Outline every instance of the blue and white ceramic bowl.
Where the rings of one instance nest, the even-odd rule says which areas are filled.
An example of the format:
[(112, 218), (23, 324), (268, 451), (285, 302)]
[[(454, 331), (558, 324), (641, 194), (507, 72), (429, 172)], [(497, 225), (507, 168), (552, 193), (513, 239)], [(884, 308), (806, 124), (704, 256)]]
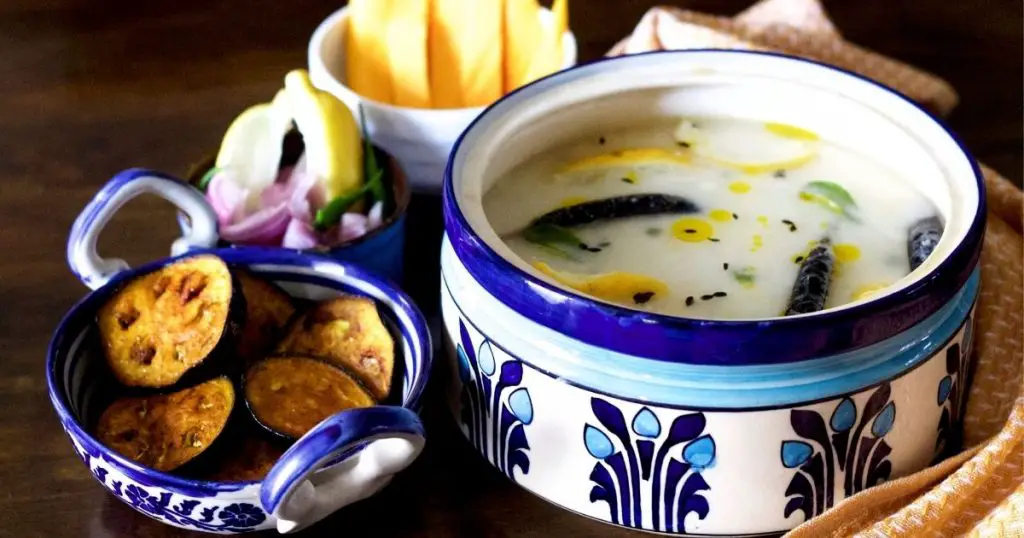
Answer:
[[(463, 134), (449, 161), (444, 195), (446, 236), (442, 253), (442, 310), (453, 373), (449, 404), (465, 435), (493, 465), (522, 487), (568, 510), (615, 525), (671, 534), (729, 536), (779, 533), (823, 512), (861, 489), (924, 468), (957, 442), (970, 366), (971, 329), (979, 283), (977, 265), (985, 221), (981, 176), (974, 160), (940, 122), (898, 93), (856, 75), (810, 61), (756, 52), (702, 50), (654, 53), (603, 60), (551, 76), (511, 94), (484, 112)], [(598, 302), (555, 285), (514, 256), (489, 226), (480, 201), (494, 181), (519, 162), (578, 133), (679, 116), (729, 116), (797, 124), (890, 164), (932, 198), (948, 226), (932, 258), (884, 296), (818, 314), (750, 321), (710, 321), (655, 315)]]
[(187, 529), (227, 534), (277, 528), (282, 533), (298, 530), (317, 521), (340, 508), (376, 493), (420, 454), (424, 444), (424, 429), (417, 413), (430, 370), (431, 346), (426, 321), (408, 297), (387, 283), (356, 267), (332, 259), (273, 248), (201, 249), (217, 238), (215, 229), (198, 227), (175, 243), (174, 254), (212, 253), (277, 283), (294, 297), (318, 300), (346, 293), (372, 297), (396, 336), (396, 355), (404, 376), (398, 384), (400, 404), (344, 411), (326, 419), (288, 449), (262, 482), (217, 482), (186, 479), (143, 467), (103, 446), (87, 430), (88, 425), (101, 411), (95, 403), (105, 375), (103, 355), (90, 343), (96, 334), (95, 313), (120, 283), (173, 262), (181, 256), (160, 260), (132, 270), (121, 260), (102, 259), (95, 253), (95, 239), (114, 212), (129, 199), (142, 192), (154, 192), (174, 202), (196, 222), (214, 222), (197, 216), (210, 211), (199, 193), (185, 184), (140, 173), (127, 180), (112, 179), (96, 196), (75, 222), (68, 245), (68, 260), (72, 269), (93, 291), (72, 308), (56, 330), (47, 354), (47, 378), (50, 399), (75, 449), (98, 481), (109, 491), (135, 509), (162, 522)]

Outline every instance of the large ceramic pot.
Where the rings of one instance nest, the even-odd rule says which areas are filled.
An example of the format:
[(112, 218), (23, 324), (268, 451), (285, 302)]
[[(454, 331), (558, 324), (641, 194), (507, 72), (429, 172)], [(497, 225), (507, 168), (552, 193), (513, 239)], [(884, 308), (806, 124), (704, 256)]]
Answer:
[[(496, 468), (524, 488), (568, 510), (623, 527), (686, 535), (731, 535), (779, 533), (821, 513), (860, 490), (924, 468), (957, 443), (970, 364), (971, 332), (979, 283), (977, 265), (984, 225), (983, 188), (977, 165), (943, 124), (900, 94), (857, 75), (805, 60), (765, 53), (708, 50), (664, 52), (608, 59), (560, 73), (514, 92), (484, 112), (457, 141), (447, 172), (444, 199), (446, 235), (442, 253), (442, 309), (451, 367), (450, 406), (465, 435)], [(598, 302), (556, 285), (515, 257), (491, 229), (482, 208), (482, 195), (512, 166), (577, 134), (676, 116), (729, 116), (802, 125), (831, 140), (887, 163), (933, 200), (947, 226), (933, 257), (883, 295), (816, 314), (749, 321), (710, 321), (658, 315)]]
[[(424, 428), (417, 414), (430, 370), (432, 348), (425, 319), (407, 296), (387, 282), (358, 267), (326, 257), (277, 248), (240, 247), (211, 249), (217, 239), (214, 215), (198, 191), (185, 184), (153, 172), (138, 170), (114, 178), (100, 191), (75, 222), (68, 244), (68, 260), (72, 269), (93, 291), (72, 308), (56, 329), (47, 354), (46, 371), (50, 399), (75, 450), (102, 487), (139, 512), (167, 524), (191, 530), (228, 534), (270, 529), (288, 533), (304, 528), (342, 507), (375, 494), (419, 455), (425, 443)], [(121, 284), (187, 256), (211, 252), (233, 266), (242, 267), (277, 284), (296, 299), (321, 300), (345, 293), (371, 297), (394, 336), (397, 379), (391, 400), (375, 407), (345, 410), (324, 420), (289, 448), (262, 481), (225, 482), (193, 479), (147, 468), (99, 443), (91, 430), (109, 397), (111, 374), (96, 341), (96, 312)], [(172, 201), (196, 223), (173, 247), (175, 257), (163, 259), (132, 269), (121, 260), (100, 258), (95, 249), (97, 236), (115, 211), (131, 198), (147, 191)]]

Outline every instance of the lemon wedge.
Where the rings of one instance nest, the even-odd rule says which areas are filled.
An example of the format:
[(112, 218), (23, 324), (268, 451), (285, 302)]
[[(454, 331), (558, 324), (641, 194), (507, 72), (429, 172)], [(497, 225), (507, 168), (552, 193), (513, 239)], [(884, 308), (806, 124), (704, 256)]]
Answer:
[(668, 296), (668, 286), (660, 280), (644, 275), (618, 271), (596, 275), (581, 275), (565, 272), (557, 272), (544, 262), (535, 262), (534, 266), (537, 270), (553, 279), (561, 284), (588, 295), (611, 302), (625, 305), (642, 304), (656, 298)]
[(272, 102), (257, 104), (245, 110), (231, 123), (223, 138), (215, 164), (217, 168), (231, 168), (239, 186), (249, 191), (247, 203), (257, 199), (261, 191), (272, 184), (276, 179), (282, 154), (282, 141), (291, 126), (292, 119), (288, 99), (282, 90), (277, 94)]
[(294, 120), (303, 137), (307, 171), (319, 178), (324, 189), (327, 200), (331, 200), (361, 187), (363, 183), (362, 144), (360, 130), (354, 117), (346, 105), (334, 96), (313, 86), (306, 70), (293, 70), (286, 75), (284, 88)]

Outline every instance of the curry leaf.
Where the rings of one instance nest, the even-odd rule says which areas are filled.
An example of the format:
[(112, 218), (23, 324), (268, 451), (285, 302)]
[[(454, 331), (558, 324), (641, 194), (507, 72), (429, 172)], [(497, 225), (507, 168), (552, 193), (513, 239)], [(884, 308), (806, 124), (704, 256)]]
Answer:
[(574, 233), (567, 229), (553, 224), (538, 224), (528, 227), (523, 233), (523, 238), (530, 242), (541, 245), (549, 246), (557, 244), (569, 245), (575, 247), (583, 243)]
[(857, 206), (853, 198), (848, 191), (837, 183), (826, 181), (812, 181), (804, 186), (800, 192), (811, 200), (835, 213), (843, 215), (853, 220), (857, 220), (855, 214)]
[(733, 271), (732, 275), (736, 281), (742, 284), (753, 284), (755, 280), (755, 268), (748, 266), (735, 271)]

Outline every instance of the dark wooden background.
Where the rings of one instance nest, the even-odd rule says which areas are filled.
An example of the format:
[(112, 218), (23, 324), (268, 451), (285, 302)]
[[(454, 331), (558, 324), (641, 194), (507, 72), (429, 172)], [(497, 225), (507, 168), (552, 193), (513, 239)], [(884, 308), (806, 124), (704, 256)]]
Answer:
[[(0, 423), (0, 536), (36, 537), (123, 536), (181, 536), (187, 534), (148, 520), (105, 493), (75, 456), (47, 400), (43, 371), (45, 346), (59, 318), (86, 291), (65, 266), (64, 245), (71, 222), (98, 187), (120, 169), (141, 165), (179, 174), (202, 155), (215, 151), (225, 127), (245, 106), (272, 98), (288, 69), (305, 66), (307, 38), (320, 20), (339, 7), (340, 0), (132, 1), (100, 0), (5, 0), (0, 3)], [(1022, 9), (1020, 0), (850, 0), (825, 2), (840, 30), (852, 41), (925, 68), (951, 81), (963, 100), (949, 120), (978, 158), (1020, 184), (1022, 176)], [(634, 534), (570, 515), (514, 487), (470, 452), (436, 404), (425, 410), (431, 438), (424, 456), (381, 495), (345, 510), (309, 530), (307, 535), (442, 536), (629, 536)], [(135, 263), (166, 255), (176, 230), (169, 205), (145, 198), (127, 206), (101, 242), (101, 254), (122, 256)], [(653, 1), (574, 0), (571, 18), (583, 60), (596, 58), (628, 32)], [(436, 309), (439, 214), (436, 198), (416, 197), (410, 222), (409, 289), (427, 312)], [(664, 2), (721, 14), (732, 14), (750, 3), (743, 0)]]

